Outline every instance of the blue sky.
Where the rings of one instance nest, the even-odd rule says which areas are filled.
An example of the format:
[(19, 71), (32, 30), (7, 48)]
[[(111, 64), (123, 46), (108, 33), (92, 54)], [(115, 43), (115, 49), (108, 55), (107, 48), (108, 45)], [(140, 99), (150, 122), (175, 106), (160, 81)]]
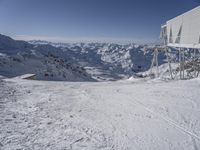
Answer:
[(36, 39), (66, 42), (92, 41), (125, 42), (146, 42), (155, 41), (158, 39), (160, 30), (160, 24), (174, 17), (199, 5), (200, 5), (200, 0), (0, 0), (0, 33), (8, 35), (18, 39), (26, 39), (24, 40)]

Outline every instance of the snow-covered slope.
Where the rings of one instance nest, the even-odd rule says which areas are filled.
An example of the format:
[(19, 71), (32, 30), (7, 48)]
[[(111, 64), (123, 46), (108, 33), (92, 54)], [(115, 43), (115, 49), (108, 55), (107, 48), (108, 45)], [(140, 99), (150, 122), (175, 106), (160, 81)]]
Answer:
[(0, 74), (9, 77), (13, 77), (25, 74), (30, 73), (36, 74), (36, 79), (41, 80), (53, 80), (74, 81), (93, 81), (93, 80), (86, 72), (83, 68), (77, 65), (68, 63), (63, 60), (52, 55), (47, 56), (43, 56), (43, 55), (39, 57), (37, 54), (35, 57), (34, 52), (28, 55), (26, 54), (20, 54), (10, 57), (12, 56), (1, 57), (0, 55)]
[(35, 46), (23, 41), (16, 41), (8, 37), (1, 35), (0, 36), (0, 75), (2, 75), (8, 77), (14, 77), (16, 76), (25, 74), (30, 73), (36, 74), (36, 79), (43, 80), (53, 80), (76, 81), (95, 81), (91, 77), (85, 70), (84, 68), (77, 64), (66, 61), (68, 60), (63, 59), (60, 57), (56, 56), (56, 53), (59, 52), (59, 49), (54, 47), (50, 45), (43, 46), (43, 45), (39, 46)]
[(91, 150), (125, 150), (129, 149), (144, 150), (196, 150), (200, 149), (200, 106), (199, 95), (200, 79), (192, 79), (194, 80), (182, 81), (162, 82), (158, 80), (154, 81), (135, 80), (131, 81), (86, 83), (85, 81), (81, 83), (32, 81), (17, 79), (0, 81), (0, 149), (6, 150), (15, 149), (51, 149), (58, 150), (62, 149)]
[(29, 51), (33, 46), (30, 44), (24, 41), (16, 41), (7, 36), (3, 35), (0, 34), (0, 53), (5, 53), (10, 55), (14, 55), (18, 53), (20, 51)]

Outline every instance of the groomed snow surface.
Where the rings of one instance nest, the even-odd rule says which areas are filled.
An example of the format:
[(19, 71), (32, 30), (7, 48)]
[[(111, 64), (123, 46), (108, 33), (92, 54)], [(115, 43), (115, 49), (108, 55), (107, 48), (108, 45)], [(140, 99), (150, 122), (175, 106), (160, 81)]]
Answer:
[(19, 79), (14, 79), (4, 79), (0, 81), (0, 149), (5, 150), (25, 149), (26, 150), (32, 149), (41, 150), (47, 149), (56, 150), (99, 150), (159, 150), (196, 150), (200, 149), (200, 78), (184, 81), (168, 81), (136, 79), (113, 82), (64, 82), (42, 81), (35, 81)]

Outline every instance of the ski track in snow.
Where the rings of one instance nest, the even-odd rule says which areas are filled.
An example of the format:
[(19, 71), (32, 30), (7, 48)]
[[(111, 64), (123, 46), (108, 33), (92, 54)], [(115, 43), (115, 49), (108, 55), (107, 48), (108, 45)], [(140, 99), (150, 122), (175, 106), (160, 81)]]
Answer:
[(200, 136), (197, 135), (193, 133), (187, 129), (184, 128), (180, 125), (173, 121), (173, 120), (161, 115), (160, 115), (157, 113), (153, 111), (147, 107), (143, 104), (137, 101), (138, 104), (144, 107), (144, 109), (151, 113), (152, 114), (159, 117), (167, 122), (172, 125), (176, 127), (187, 134), (197, 139), (198, 140), (200, 140)]
[(0, 149), (4, 150), (23, 149), (56, 149), (60, 150), (81, 149), (126, 150), (131, 149), (142, 150), (169, 149), (192, 150), (196, 150), (200, 149), (200, 107), (199, 94), (200, 80), (196, 79), (187, 81), (176, 81), (170, 82), (137, 80), (129, 81), (107, 82), (94, 83), (84, 82), (85, 83), (77, 82), (60, 82), (32, 81), (17, 79), (8, 79), (0, 82)]

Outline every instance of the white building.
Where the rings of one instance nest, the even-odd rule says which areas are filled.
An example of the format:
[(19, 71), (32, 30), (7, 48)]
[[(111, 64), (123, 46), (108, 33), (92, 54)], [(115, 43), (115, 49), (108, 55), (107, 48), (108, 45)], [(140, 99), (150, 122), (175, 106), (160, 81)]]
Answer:
[(166, 39), (165, 40), (165, 44), (170, 47), (174, 47), (193, 48), (200, 48), (200, 6), (197, 7), (187, 12), (168, 21), (163, 25), (160, 27), (162, 28), (161, 33), (162, 38)]

